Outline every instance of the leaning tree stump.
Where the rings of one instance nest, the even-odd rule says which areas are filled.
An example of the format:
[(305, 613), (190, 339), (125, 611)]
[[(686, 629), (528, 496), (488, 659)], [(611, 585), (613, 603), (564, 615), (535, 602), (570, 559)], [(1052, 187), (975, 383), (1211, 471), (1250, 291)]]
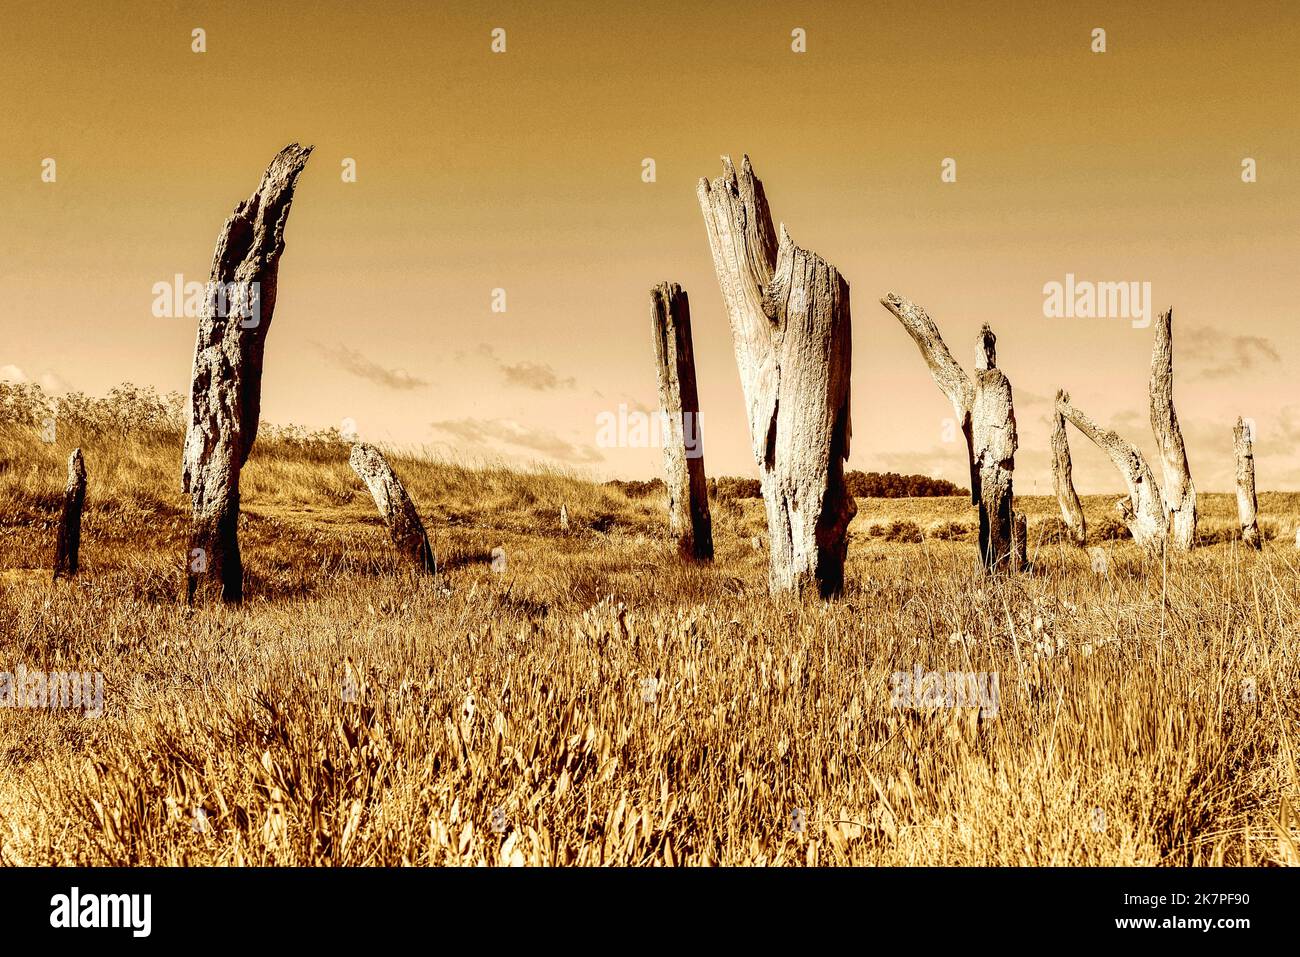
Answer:
[(1183, 438), (1173, 404), (1172, 307), (1161, 314), (1156, 322), (1151, 364), (1150, 388), (1150, 416), (1152, 428), (1159, 446), (1164, 476), (1164, 501), (1169, 517), (1169, 535), (1171, 544), (1178, 550), (1189, 550), (1194, 544), (1197, 524), (1196, 491), (1191, 478)]
[(891, 292), (880, 303), (898, 319), (916, 344), (940, 390), (948, 397), (966, 440), (972, 500), (979, 510), (979, 556), (983, 569), (1014, 570), (1025, 568), (1025, 541), (1016, 537), (1016, 516), (1013, 510), (1013, 486), (1014, 456), (1018, 443), (1011, 384), (996, 364), (996, 337), (987, 323), (982, 327), (976, 342), (976, 371), (973, 380), (953, 357), (933, 320), (923, 308)]
[(350, 457), (350, 465), (368, 488), (398, 550), (405, 560), (420, 571), (432, 573), (436, 570), (436, 563), (422, 522), (415, 507), (401, 482), (381, 452), (369, 444), (359, 443), (353, 446)]
[(1122, 476), (1128, 488), (1129, 498), (1115, 503), (1136, 544), (1151, 549), (1163, 547), (1168, 534), (1168, 518), (1160, 488), (1148, 463), (1140, 451), (1113, 431), (1103, 428), (1081, 411), (1072, 406), (1068, 392), (1057, 391), (1056, 410), (1106, 453)]
[(251, 450), (258, 430), (264, 347), (278, 295), (278, 263), (285, 247), (284, 232), (298, 179), (312, 150), (292, 143), (271, 161), (252, 197), (238, 205), (218, 236), (207, 292), (198, 325), (181, 486), (192, 498), (191, 528), (187, 558), (187, 600), (217, 598), (230, 603), (242, 601), (243, 588), (238, 533), (240, 471)]
[(86, 487), (86, 472), (81, 451), (79, 447), (70, 453), (61, 517), (57, 535), (53, 572), (53, 577), (57, 579), (62, 576), (72, 577), (77, 573), (79, 561), (80, 527)]
[(664, 418), (663, 455), (668, 498), (669, 526), (682, 555), (698, 560), (711, 561), (714, 556), (707, 482), (704, 464), (701, 428), (688, 296), (678, 284), (663, 282), (651, 289), (651, 311), (660, 403)]
[[(1062, 518), (1070, 533), (1072, 540), (1081, 547), (1086, 544), (1086, 522), (1080, 501), (1072, 481), (1072, 462), (1064, 415), (1055, 407), (1053, 411), (1054, 426), (1051, 442), (1054, 488)], [(1064, 392), (1058, 391), (1056, 398), (1058, 404), (1064, 396)]]
[(1252, 430), (1248, 428), (1243, 419), (1239, 417), (1234, 427), (1234, 446), (1236, 465), (1236, 492), (1242, 538), (1243, 543), (1252, 548), (1262, 549), (1262, 542), (1257, 523), (1257, 505)]
[(772, 592), (800, 591), (815, 584), (823, 598), (842, 591), (848, 526), (857, 508), (844, 482), (843, 465), (850, 448), (851, 325), (849, 287), (835, 268), (816, 255), (795, 245), (783, 224), (777, 237), (761, 182), (745, 155), (739, 174), (729, 157), (723, 157), (724, 174), (711, 182), (701, 178), (697, 191), (721, 292), (726, 303), (746, 406), (752, 453), (758, 466), (769, 532), (769, 587)]

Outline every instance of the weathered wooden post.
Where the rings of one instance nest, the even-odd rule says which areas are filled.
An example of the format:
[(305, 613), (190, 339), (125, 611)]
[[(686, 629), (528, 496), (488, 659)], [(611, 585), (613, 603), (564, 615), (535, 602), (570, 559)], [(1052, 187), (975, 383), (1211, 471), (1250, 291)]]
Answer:
[(1243, 543), (1252, 548), (1262, 549), (1262, 542), (1257, 523), (1257, 505), (1253, 448), (1253, 429), (1239, 416), (1234, 427), (1234, 446), (1236, 465), (1236, 495)]
[(1016, 571), (1026, 571), (1029, 567), (1027, 518), (1023, 512), (1014, 512), (1012, 533), (1013, 547), (1011, 562), (1011, 570)]
[(698, 560), (712, 561), (714, 555), (702, 442), (702, 437), (688, 297), (678, 284), (663, 282), (651, 289), (651, 311), (660, 403), (664, 420), (663, 450), (670, 530), (677, 540), (679, 553)]
[(73, 577), (78, 571), (79, 559), (80, 527), (86, 487), (86, 473), (81, 450), (77, 447), (69, 456), (63, 504), (55, 551), (53, 576), (56, 580), (61, 576)]
[(813, 253), (796, 246), (782, 224), (778, 240), (761, 183), (745, 155), (739, 174), (728, 156), (723, 158), (724, 175), (711, 182), (701, 178), (697, 190), (721, 291), (727, 307), (746, 405), (752, 452), (759, 469), (769, 531), (769, 587), (772, 592), (800, 591), (814, 583), (824, 598), (842, 591), (848, 526), (857, 508), (844, 483), (843, 467), (850, 445), (851, 316), (848, 285), (835, 268)]
[(312, 150), (292, 143), (271, 161), (252, 197), (238, 205), (218, 236), (207, 292), (198, 325), (181, 487), (192, 498), (192, 519), (187, 564), (187, 600), (217, 598), (230, 603), (242, 601), (242, 566), (238, 543), (239, 477), (258, 432), (264, 347), (278, 294), (278, 265), (285, 246), (284, 233), (298, 178)]
[(1011, 386), (1008, 379), (996, 366), (995, 335), (986, 323), (982, 328), (977, 342), (974, 399), (971, 412), (971, 424), (974, 456), (980, 475), (980, 548), (983, 565), (989, 569), (1020, 570), (1026, 544), (1022, 535), (1017, 546), (1013, 508), (1013, 484), (1014, 456), (1018, 443)]
[(409, 563), (422, 572), (436, 572), (435, 560), (421, 519), (405, 488), (381, 452), (370, 444), (358, 443), (353, 446), (350, 457), (350, 465), (368, 488), (399, 552)]
[(1113, 431), (1103, 428), (1081, 411), (1071, 405), (1068, 393), (1059, 390), (1056, 401), (1056, 410), (1108, 455), (1124, 479), (1129, 491), (1129, 499), (1117, 501), (1116, 506), (1136, 543), (1150, 549), (1163, 548), (1168, 534), (1168, 517), (1160, 488), (1148, 463), (1140, 451)]
[(1169, 534), (1171, 543), (1177, 550), (1188, 550), (1194, 546), (1197, 522), (1196, 493), (1190, 474), (1183, 437), (1173, 405), (1172, 316), (1171, 308), (1160, 314), (1156, 322), (1151, 364), (1150, 388), (1150, 416), (1153, 432), (1159, 445), (1164, 475), (1164, 502), (1169, 514)]
[[(1086, 545), (1086, 522), (1080, 501), (1072, 481), (1072, 463), (1064, 416), (1057, 407), (1053, 411), (1054, 427), (1051, 439), (1054, 487), (1062, 518), (1068, 529), (1074, 542), (1081, 547)], [(1056, 400), (1058, 405), (1066, 395), (1058, 389)]]
[(911, 335), (940, 390), (948, 397), (966, 440), (973, 503), (980, 509), (979, 556), (985, 569), (1017, 570), (1024, 567), (1025, 541), (1016, 537), (1016, 517), (1013, 511), (1013, 486), (1014, 456), (1018, 443), (1011, 384), (996, 364), (996, 337), (987, 324), (982, 327), (976, 342), (976, 374), (973, 380), (952, 356), (935, 323), (923, 308), (891, 292), (881, 302)]

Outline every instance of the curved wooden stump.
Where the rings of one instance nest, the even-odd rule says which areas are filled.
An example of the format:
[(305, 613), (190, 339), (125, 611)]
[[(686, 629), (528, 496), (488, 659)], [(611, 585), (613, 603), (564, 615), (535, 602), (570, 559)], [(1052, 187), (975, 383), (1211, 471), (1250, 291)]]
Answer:
[(915, 342), (936, 384), (951, 402), (967, 444), (972, 501), (979, 509), (979, 558), (985, 570), (1018, 570), (1026, 567), (1024, 538), (1016, 536), (1016, 514), (1013, 509), (1014, 454), (1018, 446), (1012, 387), (996, 363), (996, 336), (986, 323), (976, 339), (975, 377), (968, 376), (946, 346), (937, 326), (923, 308), (891, 292), (880, 303), (893, 314)]
[(695, 560), (711, 561), (714, 556), (707, 482), (704, 465), (699, 407), (688, 296), (678, 284), (663, 282), (651, 289), (651, 311), (660, 402), (665, 426), (663, 448), (670, 532), (676, 537), (679, 553)]
[(57, 535), (53, 572), (53, 577), (57, 579), (62, 576), (71, 577), (77, 573), (79, 562), (80, 527), (86, 487), (86, 472), (81, 451), (79, 447), (70, 454), (60, 523)]
[(1122, 519), (1139, 545), (1154, 549), (1162, 548), (1168, 536), (1168, 517), (1161, 492), (1150, 466), (1140, 451), (1113, 431), (1103, 428), (1081, 411), (1071, 405), (1068, 393), (1061, 391), (1057, 393), (1056, 410), (1106, 453), (1124, 479), (1129, 491), (1129, 498), (1115, 503)]
[(255, 442), (260, 416), (260, 392), (265, 342), (278, 296), (278, 264), (285, 246), (284, 233), (297, 182), (312, 149), (291, 144), (274, 157), (252, 197), (237, 206), (218, 237), (205, 300), (199, 320), (193, 367), (190, 412), (183, 457), (182, 488), (192, 499), (192, 519), (187, 561), (186, 597), (188, 601), (215, 599), (237, 603), (243, 598), (242, 567), (238, 538), (240, 472)]
[(407, 562), (422, 572), (432, 573), (436, 571), (435, 560), (422, 522), (414, 505), (402, 484), (381, 452), (371, 445), (360, 443), (353, 446), (349, 464), (367, 486), (399, 552)]
[(851, 426), (849, 409), (851, 336), (849, 286), (835, 268), (816, 255), (795, 245), (784, 226), (775, 231), (763, 189), (746, 155), (738, 173), (728, 156), (723, 158), (724, 174), (711, 182), (701, 178), (697, 188), (719, 284), (726, 303), (746, 405), (752, 452), (759, 469), (769, 532), (769, 589), (774, 593), (798, 591), (814, 585), (824, 598), (842, 591), (848, 526), (857, 508), (844, 482), (843, 464), (849, 453)]

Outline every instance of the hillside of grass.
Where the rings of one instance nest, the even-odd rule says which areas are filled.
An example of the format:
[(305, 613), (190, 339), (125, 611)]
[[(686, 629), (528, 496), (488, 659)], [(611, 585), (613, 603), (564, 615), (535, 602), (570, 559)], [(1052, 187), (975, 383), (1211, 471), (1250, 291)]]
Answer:
[[(762, 502), (719, 495), (712, 503), (717, 561), (682, 563), (668, 538), (662, 501), (559, 471), (392, 457), (422, 515), (440, 560), (437, 575), (414, 576), (400, 564), (340, 437), (266, 428), (243, 474), (241, 542), (248, 584), (243, 607), (186, 607), (179, 599), (188, 506), (178, 488), (180, 439), (169, 427), (116, 429), (63, 414), (54, 442), (12, 414), (0, 428), (0, 670), (85, 670), (104, 674), (105, 714), (0, 707), (0, 860), (7, 864), (772, 864), (776, 865), (1295, 864), (1300, 594), (1294, 535), (1300, 495), (1261, 494), (1261, 522), (1276, 534), (1258, 554), (1235, 541), (1232, 497), (1202, 495), (1204, 547), (1154, 562), (1109, 526), (1113, 496), (1084, 501), (1094, 538), (1086, 551), (1060, 540), (1053, 499), (1018, 498), (1029, 519), (1033, 572), (990, 580), (976, 568), (973, 510), (966, 498), (862, 499), (852, 529), (841, 601), (768, 597)], [(917, 668), (998, 676), (998, 708), (892, 706), (894, 676)], [(80, 445), (89, 472), (80, 575), (53, 583), (49, 570), (67, 453)]]

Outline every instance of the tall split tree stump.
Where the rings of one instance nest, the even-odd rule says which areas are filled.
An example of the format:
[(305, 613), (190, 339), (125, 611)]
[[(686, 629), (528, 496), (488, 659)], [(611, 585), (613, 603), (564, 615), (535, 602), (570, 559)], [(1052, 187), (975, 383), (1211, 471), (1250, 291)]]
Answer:
[(849, 286), (835, 268), (815, 254), (796, 246), (783, 224), (777, 237), (761, 182), (746, 155), (738, 172), (729, 157), (723, 157), (724, 174), (711, 182), (701, 178), (697, 191), (720, 288), (726, 304), (745, 401), (752, 453), (759, 471), (769, 533), (769, 588), (773, 593), (798, 592), (813, 585), (824, 598), (842, 591), (848, 526), (857, 508), (845, 485), (843, 468), (850, 446), (851, 327)]
[(660, 404), (664, 418), (663, 454), (668, 500), (669, 526), (682, 556), (710, 562), (714, 556), (707, 482), (704, 464), (701, 426), (688, 297), (678, 284), (663, 282), (651, 289), (651, 313)]
[(182, 488), (193, 501), (188, 554), (186, 596), (189, 602), (218, 598), (226, 602), (240, 602), (243, 595), (242, 566), (238, 538), (240, 472), (253, 446), (258, 431), (264, 347), (277, 299), (279, 262), (285, 246), (284, 232), (299, 177), (312, 151), (295, 143), (286, 147), (271, 161), (252, 197), (238, 205), (218, 236), (205, 301), (199, 317), (182, 473)]

